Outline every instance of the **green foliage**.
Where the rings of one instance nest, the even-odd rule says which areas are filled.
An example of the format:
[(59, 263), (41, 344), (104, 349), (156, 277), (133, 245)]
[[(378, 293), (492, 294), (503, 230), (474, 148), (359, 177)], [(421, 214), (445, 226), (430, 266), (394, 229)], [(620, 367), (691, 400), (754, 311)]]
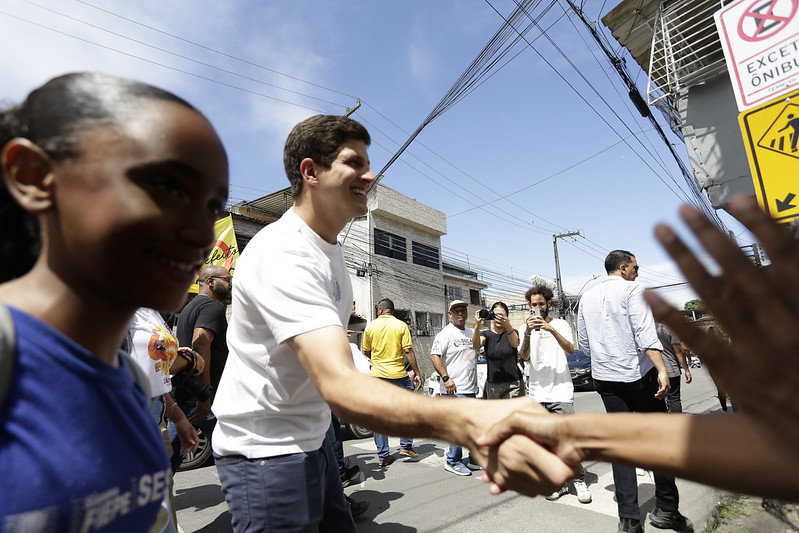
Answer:
[(684, 310), (694, 311), (695, 316), (697, 319), (708, 315), (709, 314), (704, 311), (705, 307), (701, 299), (694, 299), (686, 302), (684, 305)]
[(704, 304), (701, 300), (697, 299), (692, 300), (688, 301), (684, 304), (684, 310), (704, 310)]

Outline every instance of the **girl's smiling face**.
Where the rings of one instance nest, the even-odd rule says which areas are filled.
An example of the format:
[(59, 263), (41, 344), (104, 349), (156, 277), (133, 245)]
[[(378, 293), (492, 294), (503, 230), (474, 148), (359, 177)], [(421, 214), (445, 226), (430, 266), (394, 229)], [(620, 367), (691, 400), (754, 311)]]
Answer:
[(48, 261), (55, 272), (76, 291), (133, 309), (143, 306), (164, 310), (176, 308), (182, 303), (187, 289), (214, 243), (213, 224), (225, 206), (228, 190), (228, 170), (226, 152), (211, 124), (196, 111), (174, 102), (140, 98), (114, 118), (114, 123), (103, 121), (78, 133), (80, 150), (77, 157), (53, 163), (53, 207), (44, 217)]

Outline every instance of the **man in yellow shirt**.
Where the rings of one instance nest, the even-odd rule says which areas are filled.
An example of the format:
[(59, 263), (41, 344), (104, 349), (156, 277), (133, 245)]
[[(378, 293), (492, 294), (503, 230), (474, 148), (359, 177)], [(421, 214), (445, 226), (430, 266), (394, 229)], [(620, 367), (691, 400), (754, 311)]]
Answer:
[[(376, 319), (368, 324), (364, 332), (363, 343), (363, 352), (371, 361), (371, 375), (412, 391), (421, 386), (421, 380), (409, 329), (407, 324), (393, 316), (394, 304), (392, 300), (385, 298), (378, 302)], [(395, 462), (394, 456), (390, 455), (387, 436), (374, 432), (380, 468)], [(420, 457), (412, 448), (413, 439), (401, 438), (399, 454), (411, 458)], [(405, 366), (406, 359), (415, 374), (412, 383)]]

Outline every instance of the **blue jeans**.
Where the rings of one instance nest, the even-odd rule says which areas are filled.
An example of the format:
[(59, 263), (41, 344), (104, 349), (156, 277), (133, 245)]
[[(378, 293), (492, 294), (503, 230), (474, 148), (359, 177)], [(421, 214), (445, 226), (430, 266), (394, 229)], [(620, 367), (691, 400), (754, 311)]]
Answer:
[(328, 440), (331, 444), (340, 474), (345, 474), (346, 464), (344, 459), (343, 446), (343, 438), (342, 434), (340, 421), (331, 410), (331, 423), (326, 434)]
[(357, 532), (345, 498), (337, 466), (330, 443), (325, 439), (321, 448), (312, 452), (303, 452), (272, 457), (249, 459), (242, 456), (219, 456), (214, 454), (216, 466), (231, 516), (233, 531), (237, 533), (276, 532)]
[[(163, 421), (165, 404), (163, 395), (159, 396), (153, 397), (150, 400), (150, 410), (157, 424), (160, 426), (162, 421)], [(164, 499), (164, 505), (168, 512), (169, 520), (162, 533), (179, 533), (173, 519), (173, 515), (171, 505), (170, 496), (166, 495)]]
[[(454, 464), (464, 462), (462, 456), (462, 447), (451, 443), (446, 454), (446, 460), (447, 464), (454, 465)], [(477, 394), (473, 393), (465, 394), (457, 393), (453, 395), (443, 394), (442, 393), (441, 398), (475, 398)], [(467, 461), (473, 462), (470, 457)]]
[(667, 408), (669, 413), (682, 413), (681, 395), (680, 388), (682, 375), (677, 375), (679, 376), (669, 378), (671, 387), (666, 399)]
[[(653, 367), (642, 379), (629, 383), (594, 380), (596, 389), (600, 395), (607, 412), (666, 412), (665, 400), (657, 400), (654, 395), (658, 389), (657, 372)], [(641, 519), (638, 501), (638, 489), (635, 468), (613, 464), (612, 467), (619, 518)], [(677, 511), (679, 503), (679, 494), (674, 478), (654, 473), (656, 505), (664, 511)]]
[[(388, 436), (374, 432), (373, 435), (377, 450), (378, 458), (381, 460), (385, 460), (389, 455)], [(414, 386), (407, 374), (405, 377), (393, 379), (387, 378), (378, 378), (398, 386), (406, 388), (411, 391), (414, 391)], [(408, 449), (413, 447), (413, 439), (401, 438), (400, 441), (400, 449)]]

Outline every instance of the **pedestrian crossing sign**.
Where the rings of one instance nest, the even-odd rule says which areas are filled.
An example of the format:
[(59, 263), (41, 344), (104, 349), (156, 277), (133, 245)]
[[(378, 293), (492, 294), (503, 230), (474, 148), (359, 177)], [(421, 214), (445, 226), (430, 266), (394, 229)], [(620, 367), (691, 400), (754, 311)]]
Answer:
[(758, 202), (761, 208), (778, 222), (787, 222), (799, 216), (799, 135), (799, 90), (739, 114), (739, 122), (746, 149)]

